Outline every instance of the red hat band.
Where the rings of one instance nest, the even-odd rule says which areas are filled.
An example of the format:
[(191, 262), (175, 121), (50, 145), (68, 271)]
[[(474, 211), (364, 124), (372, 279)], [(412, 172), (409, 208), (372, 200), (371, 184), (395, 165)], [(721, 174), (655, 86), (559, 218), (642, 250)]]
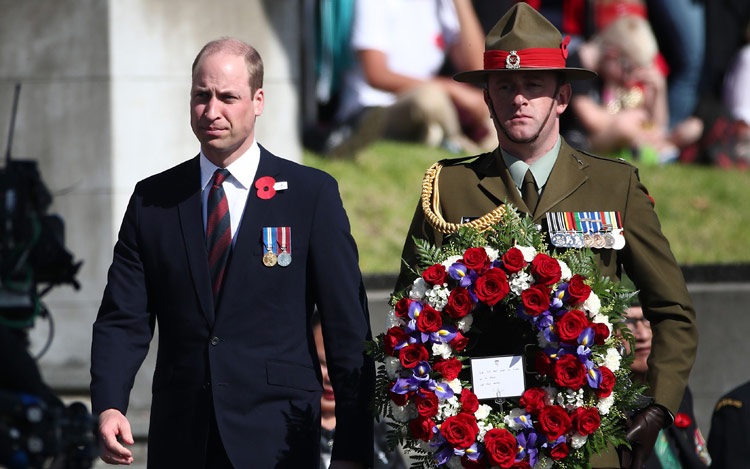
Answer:
[(489, 50), (484, 53), (484, 69), (489, 70), (506, 69), (511, 70), (523, 68), (533, 68), (548, 69), (565, 68), (568, 51), (568, 45), (570, 41), (569, 35), (562, 42), (560, 48), (532, 48), (515, 51)]

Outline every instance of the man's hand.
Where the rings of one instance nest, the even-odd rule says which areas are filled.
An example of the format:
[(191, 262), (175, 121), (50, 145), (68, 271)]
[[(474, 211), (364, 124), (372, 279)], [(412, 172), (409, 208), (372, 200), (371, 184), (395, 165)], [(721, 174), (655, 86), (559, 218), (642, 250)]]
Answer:
[(622, 464), (623, 468), (634, 469), (642, 469), (645, 463), (652, 451), (660, 430), (663, 428), (666, 421), (666, 415), (665, 410), (658, 406), (654, 405), (650, 405), (634, 416), (630, 421), (626, 437), (631, 444), (632, 450), (623, 449)]
[(109, 409), (100, 413), (99, 418), (99, 431), (101, 439), (100, 449), (101, 451), (100, 458), (105, 462), (109, 464), (123, 464), (128, 465), (132, 463), (133, 459), (131, 451), (120, 443), (117, 438), (119, 436), (124, 443), (128, 445), (134, 444), (134, 441), (129, 423), (125, 416), (117, 409)]

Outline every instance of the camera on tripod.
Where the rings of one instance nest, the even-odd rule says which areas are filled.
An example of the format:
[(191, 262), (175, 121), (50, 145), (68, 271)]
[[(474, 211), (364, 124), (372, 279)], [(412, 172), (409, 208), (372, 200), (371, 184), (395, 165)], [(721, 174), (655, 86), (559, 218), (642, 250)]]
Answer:
[(0, 467), (15, 469), (37, 468), (84, 469), (91, 467), (97, 454), (96, 419), (81, 402), (66, 407), (42, 381), (35, 362), (26, 349), (28, 344), (26, 332), (39, 316), (50, 321), (50, 343), (53, 329), (51, 318), (41, 298), (55, 286), (69, 284), (78, 289), (79, 285), (75, 277), (81, 265), (65, 247), (63, 219), (47, 213), (53, 198), (41, 179), (36, 162), (11, 159), (12, 139), (20, 86), (16, 85), (5, 166), (0, 169), (0, 334), (0, 349), (4, 364), (0, 365)]

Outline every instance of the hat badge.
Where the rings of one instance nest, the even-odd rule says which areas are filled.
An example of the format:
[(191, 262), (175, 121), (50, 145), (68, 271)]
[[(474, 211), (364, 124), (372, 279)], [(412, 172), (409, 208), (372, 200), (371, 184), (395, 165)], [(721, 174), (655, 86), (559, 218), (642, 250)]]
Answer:
[(506, 58), (506, 69), (519, 69), (520, 67), (520, 58), (518, 55), (516, 50), (512, 50)]

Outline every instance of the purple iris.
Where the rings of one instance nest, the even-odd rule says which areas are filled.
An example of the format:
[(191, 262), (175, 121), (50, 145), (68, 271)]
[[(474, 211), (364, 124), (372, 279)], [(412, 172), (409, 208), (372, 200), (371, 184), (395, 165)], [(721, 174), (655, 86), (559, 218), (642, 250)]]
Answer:
[(457, 333), (457, 327), (450, 325), (444, 325), (441, 329), (435, 332), (431, 333), (430, 338), (432, 342), (439, 343), (448, 343), (456, 337)]
[(450, 445), (446, 445), (434, 454), (434, 460), (435, 464), (439, 466), (447, 463), (454, 454), (453, 449)]
[(516, 457), (516, 461), (523, 460), (528, 454), (530, 466), (533, 467), (536, 463), (537, 456), (538, 452), (537, 445), (538, 434), (533, 431), (528, 432), (521, 432), (517, 437), (518, 447), (519, 451)]
[(470, 447), (465, 450), (465, 456), (472, 461), (476, 461), (482, 458), (484, 455), (483, 447), (475, 441)]
[(412, 378), (399, 378), (394, 384), (390, 390), (396, 394), (402, 395), (412, 391), (416, 391), (418, 389), (418, 385), (415, 385)]
[(413, 301), (409, 306), (408, 316), (413, 320), (416, 320), (423, 308), (423, 306), (421, 302), (417, 301)]
[(586, 364), (586, 374), (589, 386), (595, 389), (599, 388), (602, 379), (602, 375), (600, 371), (592, 362), (588, 362), (592, 365)]
[(560, 285), (553, 296), (558, 299), (562, 302), (567, 302), (570, 296), (568, 292), (569, 283), (567, 282), (566, 282), (561, 284)]
[(468, 272), (468, 268), (464, 264), (456, 262), (449, 267), (448, 272), (449, 276), (455, 280), (460, 282), (467, 276)]
[(536, 317), (533, 320), (538, 330), (542, 330), (547, 329), (554, 325), (554, 319), (551, 315), (549, 311), (545, 311)]
[(438, 397), (442, 399), (448, 399), (454, 396), (454, 393), (452, 389), (447, 383), (443, 382), (437, 383), (433, 380), (430, 380), (425, 387), (429, 390), (433, 391), (436, 395)]
[(533, 425), (531, 417), (527, 414), (524, 414), (520, 416), (515, 418), (514, 421), (522, 426), (523, 429), (532, 429)]
[(417, 380), (421, 381), (425, 381), (429, 379), (429, 375), (431, 368), (427, 361), (423, 361), (418, 363), (416, 367), (414, 367), (413, 372), (413, 377)]
[(583, 330), (580, 334), (578, 338), (578, 343), (585, 347), (590, 347), (594, 344), (595, 334), (593, 328), (589, 327)]

